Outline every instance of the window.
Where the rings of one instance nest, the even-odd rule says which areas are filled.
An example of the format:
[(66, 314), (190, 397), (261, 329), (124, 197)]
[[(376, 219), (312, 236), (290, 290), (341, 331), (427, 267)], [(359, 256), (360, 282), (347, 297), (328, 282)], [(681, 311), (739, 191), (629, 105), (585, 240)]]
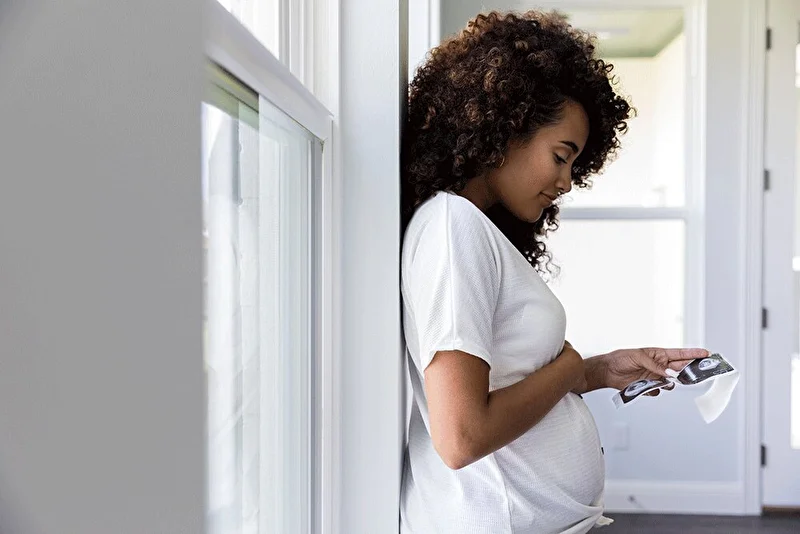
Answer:
[(572, 24), (598, 33), (600, 55), (613, 64), (620, 88), (638, 112), (628, 123), (629, 131), (622, 139), (622, 150), (601, 176), (595, 177), (591, 191), (572, 190), (562, 208), (560, 230), (548, 237), (548, 245), (561, 272), (550, 285), (565, 305), (569, 319), (567, 338), (587, 356), (626, 346), (678, 346), (702, 344), (701, 258), (702, 176), (699, 161), (697, 82), (686, 61), (689, 46), (681, 9), (615, 11), (586, 10), (569, 13)]
[(331, 114), (301, 81), (310, 80), (292, 68), (289, 22), (310, 19), (310, 13), (295, 13), (287, 20), (285, 9), (295, 9), (294, 2), (263, 0), (222, 0), (207, 11), (207, 92), (202, 110), (203, 148), (203, 236), (206, 254), (205, 285), (205, 361), (208, 390), (208, 521), (210, 534), (262, 534), (321, 531), (332, 499), (331, 464), (331, 407), (322, 401), (331, 395), (332, 382), (330, 341), (331, 305), (330, 271), (331, 201)]
[(336, 48), (331, 46), (333, 21), (331, 3), (326, 0), (218, 0), (219, 4), (228, 11), (302, 83), (322, 102), (327, 105), (331, 104), (329, 75), (330, 55), (335, 53)]
[(258, 98), (227, 75), (213, 68), (215, 76), (203, 112), (203, 176), (204, 236), (206, 251), (206, 363), (208, 382), (209, 460), (209, 499), (211, 532), (309, 532), (313, 514), (312, 500), (315, 429), (314, 412), (311, 402), (315, 376), (312, 301), (314, 297), (314, 187), (321, 165), (321, 141), (266, 101)]
[(568, 339), (584, 352), (599, 353), (622, 347), (650, 346), (681, 347), (684, 337), (684, 307), (685, 223), (680, 220), (610, 220), (566, 220), (551, 239), (563, 270), (553, 285), (568, 310)]
[(281, 14), (286, 15), (291, 4), (287, 2), (280, 2), (280, 0), (218, 0), (220, 4), (240, 21), (274, 56), (288, 58), (289, 54), (285, 43), (281, 37), (281, 27), (287, 27), (282, 24)]

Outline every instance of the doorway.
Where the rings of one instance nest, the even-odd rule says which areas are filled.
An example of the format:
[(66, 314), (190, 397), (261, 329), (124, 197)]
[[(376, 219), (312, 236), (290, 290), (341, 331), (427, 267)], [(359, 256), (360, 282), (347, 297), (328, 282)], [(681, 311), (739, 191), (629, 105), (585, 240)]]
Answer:
[(800, 63), (798, 57), (800, 34), (800, 3), (790, 0), (769, 0), (767, 4), (768, 44), (766, 64), (765, 183), (763, 211), (763, 297), (762, 404), (763, 408), (762, 501), (765, 510), (800, 510), (800, 354), (799, 292), (800, 268), (800, 202), (797, 185), (800, 144), (800, 118), (798, 114), (800, 94)]

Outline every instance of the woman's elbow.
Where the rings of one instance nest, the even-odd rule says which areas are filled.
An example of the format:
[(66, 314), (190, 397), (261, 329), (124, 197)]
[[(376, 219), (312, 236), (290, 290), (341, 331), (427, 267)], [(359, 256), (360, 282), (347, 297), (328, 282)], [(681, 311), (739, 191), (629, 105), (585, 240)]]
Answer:
[(471, 440), (461, 437), (452, 437), (434, 440), (434, 448), (446, 466), (453, 470), (459, 470), (464, 468), (478, 460), (480, 456), (476, 453), (476, 448)]

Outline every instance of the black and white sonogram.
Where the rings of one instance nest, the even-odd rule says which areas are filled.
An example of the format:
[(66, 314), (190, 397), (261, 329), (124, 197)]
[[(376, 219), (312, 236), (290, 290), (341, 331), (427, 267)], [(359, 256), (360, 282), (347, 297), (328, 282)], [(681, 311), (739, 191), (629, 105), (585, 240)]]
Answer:
[(698, 384), (710, 378), (732, 372), (736, 369), (719, 354), (711, 354), (709, 357), (695, 359), (683, 369), (676, 377), (677, 381), (684, 385), (691, 385)]
[(641, 396), (660, 388), (671, 389), (674, 387), (674, 383), (665, 378), (657, 379), (644, 379), (633, 382), (613, 396), (614, 405), (618, 407), (632, 402)]

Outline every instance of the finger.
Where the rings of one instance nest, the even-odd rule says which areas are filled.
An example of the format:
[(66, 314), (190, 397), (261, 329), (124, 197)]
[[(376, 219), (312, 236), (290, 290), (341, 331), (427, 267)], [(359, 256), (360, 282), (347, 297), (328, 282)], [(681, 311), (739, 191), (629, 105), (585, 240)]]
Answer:
[(680, 348), (676, 349), (656, 349), (664, 355), (668, 361), (694, 360), (694, 359), (707, 357), (709, 354), (708, 350), (700, 348)]
[(666, 371), (668, 363), (664, 357), (660, 352), (661, 349), (655, 349), (649, 354), (646, 352), (641, 352), (637, 353), (636, 362), (639, 365), (643, 368), (660, 377), (664, 377), (668, 376)]
[(662, 390), (666, 391), (670, 391), (674, 389), (675, 388), (675, 384), (676, 383), (672, 382), (652, 391), (648, 392), (646, 395), (654, 397), (659, 395), (661, 391)]

